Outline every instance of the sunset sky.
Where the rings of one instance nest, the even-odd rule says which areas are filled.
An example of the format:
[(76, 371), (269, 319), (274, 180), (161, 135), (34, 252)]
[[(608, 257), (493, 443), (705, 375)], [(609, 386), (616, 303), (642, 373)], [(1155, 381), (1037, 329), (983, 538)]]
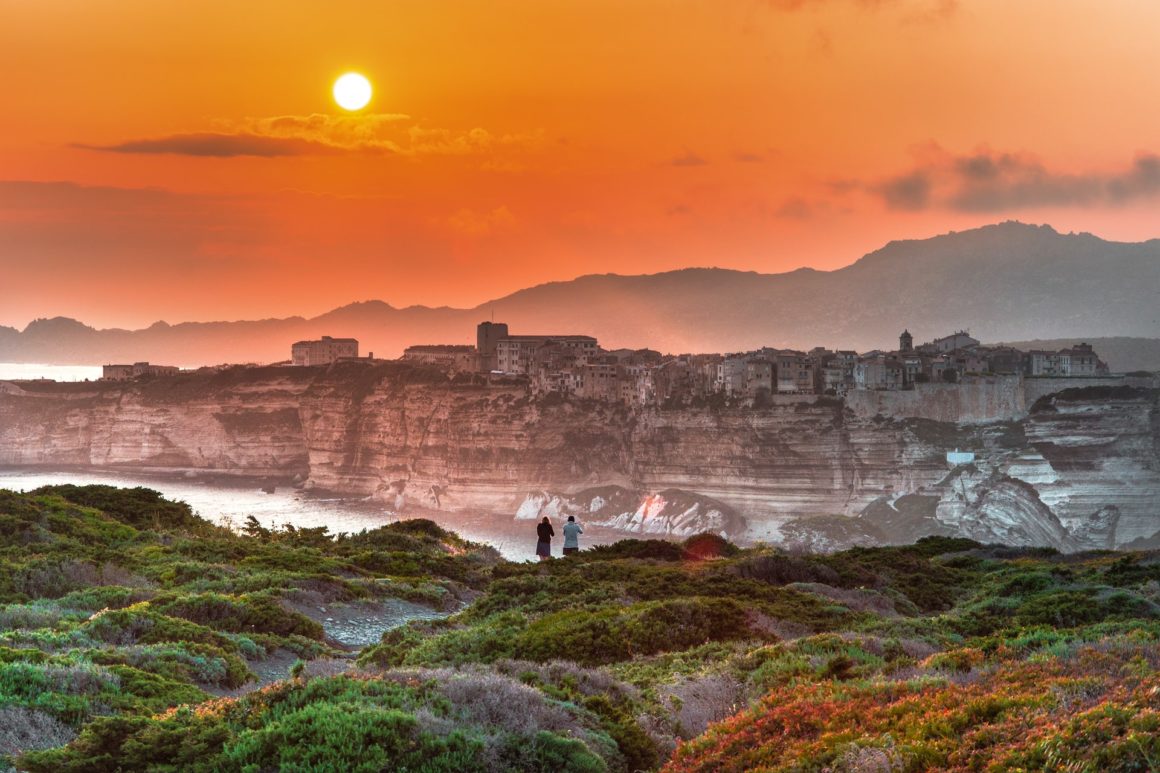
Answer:
[[(0, 0), (0, 324), (22, 327), (36, 317), (68, 315), (97, 326), (317, 314), (351, 301), (378, 298), (390, 303), (469, 306), (533, 284), (590, 273), (645, 273), (689, 266), (717, 266), (769, 272), (843, 266), (892, 239), (922, 237), (1013, 218), (1125, 241), (1160, 236), (1160, 2), (1141, 0), (407, 0), (352, 2), (92, 0)], [(346, 70), (366, 74), (376, 89), (369, 108), (349, 115), (332, 103), (330, 84)]]

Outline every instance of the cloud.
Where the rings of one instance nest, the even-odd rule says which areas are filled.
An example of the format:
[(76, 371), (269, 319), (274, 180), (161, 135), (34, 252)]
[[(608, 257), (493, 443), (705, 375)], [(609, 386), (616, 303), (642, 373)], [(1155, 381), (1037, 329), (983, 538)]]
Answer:
[(749, 152), (738, 152), (734, 154), (734, 160), (741, 163), (761, 163), (765, 161), (765, 158), (761, 154)]
[(925, 158), (915, 170), (867, 185), (865, 189), (881, 198), (889, 209), (914, 211), (935, 208), (974, 213), (993, 213), (1041, 207), (1120, 206), (1160, 194), (1160, 155), (1142, 154), (1123, 172), (1062, 173), (1050, 170), (1035, 157), (1027, 154), (996, 152), (986, 149), (965, 155), (954, 155), (937, 148), (923, 150)]
[(76, 147), (109, 152), (140, 154), (176, 154), (201, 157), (228, 157), (247, 156), (273, 158), (278, 157), (348, 153), (375, 153), (411, 156), (438, 155), (484, 155), (535, 150), (543, 145), (543, 131), (497, 135), (481, 127), (459, 130), (422, 127), (403, 114), (373, 114), (350, 116), (312, 114), (249, 118), (236, 122), (220, 122), (213, 132), (182, 133), (158, 138), (131, 140), (110, 145), (77, 144)]
[(1129, 171), (1108, 181), (1107, 186), (1107, 193), (1112, 203), (1118, 203), (1130, 201), (1134, 199), (1153, 196), (1160, 192), (1160, 156), (1150, 154), (1137, 157)]
[(227, 126), (233, 130), (273, 138), (302, 140), (317, 146), (353, 152), (404, 152), (410, 117), (404, 114), (333, 115), (315, 113), (308, 115), (289, 115), (245, 118), (239, 125)]
[(782, 218), (801, 220), (806, 220), (813, 217), (815, 213), (815, 207), (809, 202), (799, 197), (794, 197), (784, 201), (774, 212), (775, 216)]
[(873, 191), (881, 195), (889, 208), (903, 210), (917, 210), (924, 209), (929, 205), (932, 183), (927, 171), (920, 170), (885, 181), (872, 187)]
[(470, 130), (458, 132), (444, 129), (430, 129), (414, 125), (408, 132), (409, 145), (403, 152), (416, 155), (474, 155), (516, 149), (527, 150), (539, 148), (544, 144), (544, 133), (540, 131), (512, 134), (496, 135), (482, 128), (474, 128)]
[(489, 211), (483, 212), (465, 208), (459, 210), (447, 218), (444, 223), (454, 231), (468, 236), (483, 236), (511, 229), (517, 222), (515, 217), (506, 206), (501, 205)]
[(199, 133), (178, 134), (160, 138), (128, 141), (111, 145), (89, 145), (77, 143), (74, 147), (93, 150), (132, 154), (172, 154), (192, 156), (225, 158), (243, 156), (263, 157), (267, 158), (335, 153), (341, 152), (341, 148), (297, 137), (275, 137), (246, 133), (230, 134), (203, 132)]
[(686, 151), (685, 153), (672, 159), (671, 163), (675, 166), (684, 167), (699, 166), (708, 164), (707, 160), (699, 155), (691, 151)]

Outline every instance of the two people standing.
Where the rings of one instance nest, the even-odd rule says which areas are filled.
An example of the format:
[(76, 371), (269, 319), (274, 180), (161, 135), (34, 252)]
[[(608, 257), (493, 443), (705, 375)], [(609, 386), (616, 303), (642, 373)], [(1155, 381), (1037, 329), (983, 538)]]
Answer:
[[(551, 539), (556, 535), (548, 517), (545, 516), (537, 526), (537, 534), (538, 538), (536, 553), (541, 562), (551, 557)], [(563, 555), (569, 555), (579, 552), (578, 536), (583, 533), (583, 529), (573, 516), (569, 516), (563, 527), (564, 538)]]

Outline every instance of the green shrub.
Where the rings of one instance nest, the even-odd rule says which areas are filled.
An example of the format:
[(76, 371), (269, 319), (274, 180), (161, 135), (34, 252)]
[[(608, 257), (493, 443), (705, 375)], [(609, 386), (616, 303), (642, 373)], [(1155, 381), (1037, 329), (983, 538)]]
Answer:
[(35, 496), (54, 495), (76, 504), (97, 509), (122, 522), (138, 529), (191, 529), (204, 530), (209, 524), (194, 514), (191, 508), (186, 504), (165, 499), (159, 492), (143, 487), (129, 489), (105, 485), (87, 485), (81, 486), (66, 484), (42, 487), (30, 493)]
[(722, 537), (708, 533), (702, 533), (687, 538), (682, 544), (686, 558), (694, 560), (702, 560), (735, 556), (740, 552), (738, 547)]
[(559, 771), (563, 773), (604, 773), (609, 769), (603, 760), (589, 751), (583, 743), (574, 739), (567, 739), (546, 731), (542, 731), (536, 734), (533, 743), (533, 754), (538, 771)]
[(268, 633), (281, 636), (299, 635), (320, 640), (324, 634), (321, 625), (299, 613), (283, 609), (273, 597), (262, 595), (228, 596), (216, 593), (197, 594), (168, 594), (156, 597), (148, 606), (157, 613), (179, 618), (232, 633)]
[(481, 743), (456, 732), (443, 739), (421, 732), (414, 716), (397, 710), (338, 703), (309, 705), (259, 729), (242, 733), (223, 750), (222, 761), (226, 767), (296, 771), (342, 770), (369, 773), (390, 769), (402, 770), (459, 771), (478, 767)]
[(559, 659), (594, 665), (630, 659), (635, 656), (688, 648), (705, 642), (739, 638), (751, 635), (747, 625), (747, 615), (742, 605), (731, 599), (694, 598), (643, 602), (626, 607), (618, 606), (589, 611), (568, 611), (547, 615), (533, 622), (516, 638), (515, 651), (518, 657), (536, 661)]

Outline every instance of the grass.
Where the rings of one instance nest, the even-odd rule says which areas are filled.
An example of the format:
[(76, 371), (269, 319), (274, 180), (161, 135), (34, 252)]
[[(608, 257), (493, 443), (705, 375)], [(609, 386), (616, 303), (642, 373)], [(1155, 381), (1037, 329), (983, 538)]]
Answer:
[[(968, 540), (929, 537), (911, 546), (852, 550), (832, 555), (790, 555), (765, 547), (743, 549), (704, 535), (682, 543), (632, 539), (546, 563), (513, 564), (426, 521), (405, 522), (357, 535), (331, 535), (320, 529), (266, 529), (255, 523), (236, 534), (209, 524), (151, 491), (58, 486), (26, 495), (0, 492), (0, 714), (12, 720), (0, 733), (0, 749), (26, 770), (565, 770), (569, 771), (888, 770), (1149, 770), (1160, 760), (1160, 561), (1155, 553), (1096, 553), (1065, 557), (1051, 550), (984, 546)], [(388, 631), (345, 675), (313, 676), (309, 661), (339, 655), (319, 625), (287, 604), (303, 592), (329, 603), (397, 596), (449, 610), (463, 597), (474, 601), (451, 617), (419, 621)], [(264, 657), (287, 651), (303, 659), (288, 679), (234, 698), (212, 699), (210, 693), (247, 686)]]

